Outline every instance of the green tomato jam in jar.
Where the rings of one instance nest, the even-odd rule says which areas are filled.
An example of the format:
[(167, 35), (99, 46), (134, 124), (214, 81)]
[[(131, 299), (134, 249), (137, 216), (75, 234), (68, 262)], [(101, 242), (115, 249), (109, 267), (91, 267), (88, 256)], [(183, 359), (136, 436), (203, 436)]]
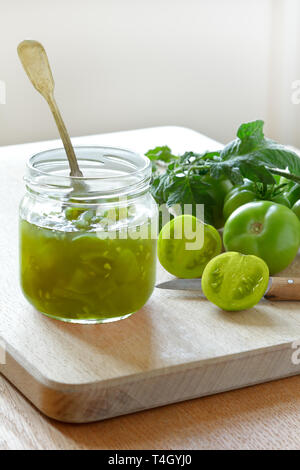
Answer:
[(20, 205), (20, 265), (22, 290), (28, 301), (40, 312), (53, 318), (74, 323), (97, 323), (114, 321), (125, 318), (140, 309), (150, 297), (155, 284), (156, 265), (157, 207), (149, 191), (151, 164), (146, 158), (126, 150), (98, 147), (77, 147), (75, 151), (84, 178), (70, 177), (67, 159), (63, 149), (51, 150), (36, 155), (30, 159), (25, 177), (27, 192)]

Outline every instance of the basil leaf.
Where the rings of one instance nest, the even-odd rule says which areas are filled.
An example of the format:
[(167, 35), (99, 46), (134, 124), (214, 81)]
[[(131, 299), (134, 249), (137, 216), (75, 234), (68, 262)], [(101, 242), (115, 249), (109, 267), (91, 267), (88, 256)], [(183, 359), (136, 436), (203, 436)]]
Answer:
[(192, 204), (194, 211), (196, 204), (205, 204), (205, 218), (206, 222), (214, 224), (214, 209), (218, 202), (214, 200), (210, 191), (210, 185), (203, 181), (203, 176), (207, 175), (215, 179), (228, 179), (235, 185), (242, 184), (245, 178), (262, 185), (265, 192), (267, 185), (274, 185), (276, 181), (273, 175), (279, 175), (300, 184), (300, 159), (295, 152), (265, 137), (263, 131), (264, 122), (260, 119), (249, 123), (242, 124), (237, 131), (237, 138), (224, 147), (221, 151), (206, 152), (199, 154), (190, 151), (179, 157), (173, 155), (169, 146), (156, 147), (145, 154), (153, 161), (163, 161), (169, 165), (163, 174), (154, 174), (151, 191), (158, 204), (166, 203), (169, 207), (176, 204)]
[(210, 187), (210, 185), (201, 181), (201, 175), (192, 174), (190, 175), (174, 175), (169, 185), (165, 187), (165, 191), (167, 191), (168, 195), (166, 202), (169, 207), (176, 204), (214, 204), (214, 200), (208, 192), (207, 192)]
[(158, 160), (167, 163), (177, 158), (176, 156), (172, 154), (171, 149), (167, 146), (160, 146), (162, 147), (157, 147), (153, 149), (148, 151), (145, 155), (151, 160), (153, 161)]
[[(241, 125), (237, 133), (237, 138), (226, 146), (221, 153), (222, 162), (235, 159), (238, 167), (242, 165), (245, 172), (247, 165), (245, 160), (249, 160), (249, 168), (251, 168), (251, 175), (255, 165), (260, 166), (263, 164), (268, 166), (269, 168), (288, 169), (290, 173), (300, 176), (300, 158), (296, 153), (282, 145), (281, 145), (270, 139), (264, 138), (263, 129), (264, 122), (260, 120)], [(258, 168), (254, 173), (258, 178), (261, 173), (264, 182), (270, 181), (269, 175)], [(244, 155), (244, 159), (238, 159), (236, 158)], [(246, 175), (243, 176), (251, 177)]]

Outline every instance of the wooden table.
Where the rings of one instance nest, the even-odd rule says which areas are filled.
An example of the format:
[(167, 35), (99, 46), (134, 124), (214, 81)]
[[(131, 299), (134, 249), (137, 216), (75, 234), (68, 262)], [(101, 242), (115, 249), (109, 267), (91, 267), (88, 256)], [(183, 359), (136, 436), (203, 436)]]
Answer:
[(281, 449), (300, 449), (300, 377), (296, 377), (194, 400), (108, 420), (93, 424), (81, 425), (72, 425), (55, 422), (45, 418), (10, 385), (4, 378), (0, 377), (0, 449), (128, 449)]
[[(159, 408), (88, 425), (74, 425), (58, 423), (44, 417), (12, 386), (0, 375), (0, 449), (221, 449), (267, 449), (300, 448), (300, 376), (226, 393)], [(115, 134), (106, 136), (105, 144), (126, 147), (126, 134), (119, 133), (117, 143)], [(36, 151), (57, 146), (57, 141), (32, 144), (26, 149), (24, 144), (24, 151), (32, 150), (36, 145)], [(175, 130), (166, 127), (161, 129), (157, 145), (168, 143), (168, 133)], [(180, 152), (186, 150), (186, 143), (180, 137), (180, 128), (178, 128), (178, 144), (176, 150)], [(196, 151), (200, 135), (195, 133), (195, 141), (189, 140), (189, 146)], [(207, 148), (214, 148), (216, 143), (204, 137)], [(74, 139), (75, 144), (85, 144), (84, 138)], [(142, 147), (147, 148), (148, 143), (146, 133)]]

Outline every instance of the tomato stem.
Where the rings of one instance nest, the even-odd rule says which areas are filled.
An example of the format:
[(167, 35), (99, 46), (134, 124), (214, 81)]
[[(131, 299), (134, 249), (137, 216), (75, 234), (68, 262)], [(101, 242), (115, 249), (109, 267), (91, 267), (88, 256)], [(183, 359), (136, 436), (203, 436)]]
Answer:
[(285, 172), (285, 171), (280, 170), (271, 168), (266, 168), (273, 174), (274, 174), (285, 177), (285, 178), (295, 182), (299, 184), (300, 184), (300, 176), (297, 176), (293, 174)]
[(263, 228), (263, 224), (259, 222), (253, 222), (255, 223), (251, 224), (250, 231), (255, 234), (257, 234), (261, 233)]

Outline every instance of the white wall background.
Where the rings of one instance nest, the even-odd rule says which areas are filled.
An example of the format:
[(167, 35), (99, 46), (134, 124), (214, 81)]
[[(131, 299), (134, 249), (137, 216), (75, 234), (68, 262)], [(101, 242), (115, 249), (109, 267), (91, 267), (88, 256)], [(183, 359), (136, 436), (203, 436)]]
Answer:
[(266, 120), (269, 135), (275, 138), (281, 131), (280, 123), (273, 119), (274, 99), (279, 84), (272, 86), (272, 75), (277, 66), (274, 62), (274, 20), (281, 22), (277, 12), (282, 0), (189, 0), (0, 0), (0, 79), (7, 83), (7, 104), (0, 106), (0, 145), (56, 138), (57, 132), (46, 104), (33, 88), (23, 70), (16, 53), (17, 44), (26, 37), (40, 40), (46, 48), (56, 83), (56, 96), (71, 135), (75, 136), (159, 125), (174, 124), (192, 128), (224, 142), (233, 138), (239, 123), (260, 117)]

